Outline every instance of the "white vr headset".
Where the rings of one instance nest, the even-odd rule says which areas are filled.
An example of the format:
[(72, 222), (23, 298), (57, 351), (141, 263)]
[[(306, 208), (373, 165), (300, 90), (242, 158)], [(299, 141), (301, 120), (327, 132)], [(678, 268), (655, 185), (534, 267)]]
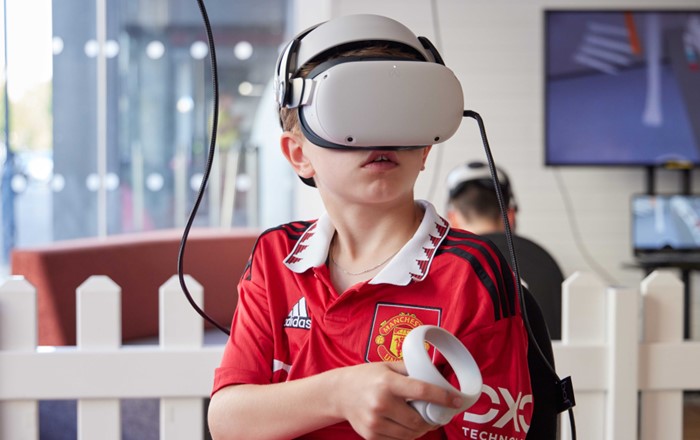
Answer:
[[(303, 133), (313, 143), (322, 147), (349, 150), (365, 149), (396, 150), (420, 148), (447, 140), (456, 132), (463, 116), (464, 108), (462, 88), (454, 73), (446, 67), (434, 46), (425, 37), (417, 37), (404, 25), (386, 17), (374, 15), (351, 15), (337, 18), (317, 25), (299, 34), (287, 46), (278, 59), (275, 85), (278, 108), (298, 109), (300, 125)], [(299, 69), (319, 56), (352, 47), (360, 47), (383, 42), (399, 45), (417, 54), (423, 61), (371, 57), (351, 58), (336, 58), (320, 64), (312, 70), (306, 78), (299, 77)]]

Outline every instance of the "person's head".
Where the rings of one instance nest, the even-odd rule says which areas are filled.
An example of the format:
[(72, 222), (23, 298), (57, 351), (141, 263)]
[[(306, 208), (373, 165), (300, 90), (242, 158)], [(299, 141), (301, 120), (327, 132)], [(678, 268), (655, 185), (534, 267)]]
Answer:
[[(394, 20), (374, 15), (357, 15), (337, 18), (313, 27), (294, 38), (281, 54), (277, 68), (276, 93), (281, 124), (284, 131), (281, 140), (282, 150), (298, 175), (310, 186), (329, 188), (335, 183), (342, 188), (370, 181), (377, 173), (365, 173), (367, 164), (371, 162), (374, 171), (385, 171), (395, 177), (373, 187), (372, 191), (385, 191), (381, 186), (386, 184), (412, 188), (433, 143), (447, 139), (455, 132), (461, 120), (463, 105), (461, 86), (452, 73), (441, 62), (440, 56), (427, 40), (417, 37), (407, 28)], [(436, 94), (446, 98), (441, 101), (435, 98)]]
[[(488, 165), (482, 162), (470, 162), (454, 168), (447, 176), (448, 196), (448, 220), (454, 226), (478, 234), (484, 234), (501, 232), (505, 230), (495, 189)], [(515, 230), (515, 216), (517, 212), (517, 206), (510, 181), (504, 170), (496, 167), (504, 203), (507, 209), (508, 219), (512, 229)]]

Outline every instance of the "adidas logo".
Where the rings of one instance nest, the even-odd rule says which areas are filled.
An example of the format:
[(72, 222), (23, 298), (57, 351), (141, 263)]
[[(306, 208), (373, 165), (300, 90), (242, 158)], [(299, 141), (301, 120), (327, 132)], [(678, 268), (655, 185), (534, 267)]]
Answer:
[(308, 315), (306, 304), (306, 300), (303, 296), (293, 307), (290, 311), (284, 323), (284, 327), (288, 328), (311, 329), (311, 319)]

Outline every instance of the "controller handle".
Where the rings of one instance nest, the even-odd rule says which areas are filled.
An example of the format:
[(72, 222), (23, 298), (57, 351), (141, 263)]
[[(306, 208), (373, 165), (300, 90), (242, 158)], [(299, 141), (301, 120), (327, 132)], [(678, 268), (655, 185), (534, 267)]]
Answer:
[[(482, 377), (478, 366), (470, 353), (460, 340), (447, 331), (439, 327), (430, 325), (423, 325), (413, 329), (406, 337), (402, 345), (403, 358), (409, 377), (421, 380), (436, 385), (460, 395), (464, 402), (461, 408), (451, 408), (423, 401), (411, 401), (410, 403), (421, 415), (427, 422), (436, 425), (445, 425), (457, 414), (464, 411), (476, 402), (481, 394), (482, 386)], [(454, 371), (460, 386), (460, 391), (447, 381), (432, 363), (427, 351), (426, 342), (434, 346), (446, 359)]]

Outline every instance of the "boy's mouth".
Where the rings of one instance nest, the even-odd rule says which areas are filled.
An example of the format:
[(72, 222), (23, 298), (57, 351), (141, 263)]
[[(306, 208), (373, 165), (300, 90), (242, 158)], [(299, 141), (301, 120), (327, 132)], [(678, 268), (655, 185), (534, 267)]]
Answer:
[(389, 163), (398, 164), (398, 160), (397, 156), (395, 152), (387, 151), (375, 151), (370, 154), (370, 156), (362, 166), (374, 163)]

